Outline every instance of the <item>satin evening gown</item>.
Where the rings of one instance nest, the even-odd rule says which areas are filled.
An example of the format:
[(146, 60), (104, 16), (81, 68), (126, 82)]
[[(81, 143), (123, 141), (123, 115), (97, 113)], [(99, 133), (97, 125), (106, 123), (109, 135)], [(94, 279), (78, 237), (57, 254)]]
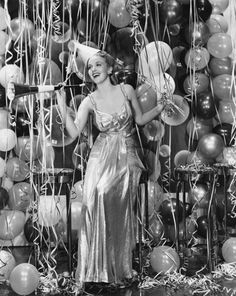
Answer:
[(78, 283), (89, 282), (120, 283), (122, 280), (132, 278), (132, 251), (135, 245), (135, 224), (137, 224), (134, 207), (139, 180), (141, 173), (144, 168), (142, 163), (137, 153), (137, 143), (132, 135), (133, 123), (133, 119), (130, 104), (122, 88), (124, 96), (124, 103), (120, 112), (112, 115), (98, 110), (94, 100), (90, 94), (94, 109), (95, 120), (100, 132), (92, 147), (87, 165), (84, 182), (83, 202), (80, 220), (80, 229), (78, 235), (78, 259), (77, 268), (75, 276)]

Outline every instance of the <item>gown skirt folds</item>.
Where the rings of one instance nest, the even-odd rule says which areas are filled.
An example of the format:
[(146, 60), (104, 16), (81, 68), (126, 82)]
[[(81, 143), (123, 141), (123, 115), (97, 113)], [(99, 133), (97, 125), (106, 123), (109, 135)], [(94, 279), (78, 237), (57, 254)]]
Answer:
[(76, 274), (76, 278), (77, 282), (93, 282), (118, 283), (125, 279), (132, 278), (132, 251), (135, 245), (136, 238), (135, 229), (136, 219), (134, 210), (137, 190), (141, 173), (144, 168), (137, 152), (137, 144), (132, 134), (133, 120), (129, 103), (126, 97), (121, 112), (113, 114), (104, 113), (98, 110), (92, 96), (90, 98), (94, 105), (95, 121), (100, 132), (91, 150), (85, 174), (82, 210), (79, 223), (78, 242), (78, 260)]

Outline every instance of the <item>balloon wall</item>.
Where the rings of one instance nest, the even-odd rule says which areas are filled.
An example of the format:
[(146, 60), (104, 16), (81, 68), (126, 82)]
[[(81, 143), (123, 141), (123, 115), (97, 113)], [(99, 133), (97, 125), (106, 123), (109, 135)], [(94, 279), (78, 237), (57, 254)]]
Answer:
[[(141, 110), (145, 113), (154, 108), (160, 99), (164, 102), (165, 108), (153, 121), (136, 129), (140, 145), (139, 154), (147, 168), (148, 176), (149, 238), (152, 250), (150, 263), (154, 271), (161, 274), (177, 271), (182, 263), (174, 247), (176, 236), (176, 218), (179, 224), (180, 238), (185, 233), (190, 241), (195, 237), (202, 239), (207, 238), (206, 210), (210, 197), (209, 186), (200, 178), (190, 183), (187, 189), (188, 201), (177, 205), (176, 192), (175, 168), (182, 167), (196, 170), (218, 164), (236, 166), (235, 141), (235, 47), (236, 4), (234, 0), (166, 0), (162, 1), (148, 0), (56, 0), (50, 1), (42, 0), (0, 1), (0, 182), (0, 246), (28, 245), (35, 244), (39, 250), (48, 248), (47, 264), (56, 263), (49, 245), (53, 240), (55, 247), (66, 246), (67, 240), (65, 194), (60, 188), (50, 184), (50, 176), (56, 174), (60, 168), (70, 168), (73, 172), (71, 194), (72, 230), (73, 241), (76, 241), (82, 198), (83, 178), (90, 149), (99, 132), (90, 120), (80, 140), (71, 138), (64, 128), (54, 91), (32, 92), (28, 86), (44, 86), (62, 84), (70, 87), (65, 90), (68, 109), (74, 118), (79, 105), (93, 87), (85, 72), (86, 59), (99, 50), (105, 50), (114, 58), (115, 66), (111, 79), (115, 83), (128, 83), (134, 87)], [(10, 253), (0, 253), (9, 263), (4, 268), (2, 275), (10, 279), (13, 291), (21, 295), (28, 295), (38, 286), (39, 276), (36, 270), (29, 264), (14, 267), (15, 263)], [(235, 223), (230, 214), (234, 211), (235, 199), (232, 181), (228, 195), (227, 222), (229, 226)], [(231, 262), (235, 256), (232, 244), (226, 241), (222, 251), (225, 262)], [(46, 183), (40, 185), (34, 177), (41, 174), (46, 175)], [(217, 211), (221, 212), (218, 223), (222, 223), (222, 199), (217, 204)], [(183, 225), (183, 213), (187, 218), (186, 226)], [(215, 195), (220, 196), (217, 190)]]

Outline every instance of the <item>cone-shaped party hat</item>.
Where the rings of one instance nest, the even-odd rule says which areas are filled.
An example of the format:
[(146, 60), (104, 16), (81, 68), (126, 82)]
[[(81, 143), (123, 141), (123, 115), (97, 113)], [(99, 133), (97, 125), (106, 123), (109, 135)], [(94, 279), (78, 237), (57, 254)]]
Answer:
[(69, 45), (68, 46), (71, 51), (73, 51), (73, 52), (77, 50), (77, 51), (86, 66), (88, 60), (94, 55), (101, 50), (99, 49), (82, 44), (78, 41), (74, 40), (71, 40)]

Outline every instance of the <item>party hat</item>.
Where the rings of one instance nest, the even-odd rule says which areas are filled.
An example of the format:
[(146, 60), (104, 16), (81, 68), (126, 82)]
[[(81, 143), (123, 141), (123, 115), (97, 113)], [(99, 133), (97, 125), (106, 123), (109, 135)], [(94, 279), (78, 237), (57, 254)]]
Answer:
[(101, 50), (99, 49), (82, 44), (78, 41), (74, 40), (71, 40), (68, 46), (71, 51), (73, 52), (77, 50), (78, 53), (83, 61), (83, 62), (86, 66), (88, 60), (94, 55)]

